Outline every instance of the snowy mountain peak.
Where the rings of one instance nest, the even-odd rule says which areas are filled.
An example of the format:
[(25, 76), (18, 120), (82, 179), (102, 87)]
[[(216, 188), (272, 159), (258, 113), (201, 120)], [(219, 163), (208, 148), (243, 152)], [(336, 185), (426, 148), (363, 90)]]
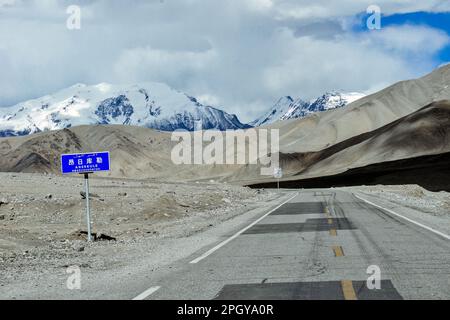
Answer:
[(319, 111), (323, 111), (340, 107), (344, 107), (344, 106), (357, 100), (365, 96), (364, 94), (356, 92), (345, 93), (337, 91), (330, 91), (319, 97), (310, 101), (310, 104), (324, 109)]
[(250, 123), (250, 125), (257, 126), (266, 125), (281, 120), (285, 120), (297, 118), (302, 118), (314, 113), (325, 111), (346, 106), (346, 105), (355, 101), (365, 96), (364, 94), (356, 92), (346, 93), (338, 91), (330, 91), (317, 98), (310, 100), (308, 103), (301, 99), (296, 99), (296, 100), (289, 96), (281, 97), (272, 108), (261, 117)]
[(203, 124), (203, 129), (217, 129), (221, 130), (246, 128), (248, 126), (241, 123), (236, 116), (212, 107), (202, 105), (193, 97), (169, 87), (163, 83), (145, 83), (129, 85), (115, 85), (107, 83), (101, 83), (91, 86), (79, 83), (50, 95), (28, 101), (6, 108), (0, 108), (0, 136), (8, 136), (23, 135), (43, 131), (61, 129), (79, 125), (96, 124), (109, 124), (138, 125), (165, 131), (171, 131), (179, 129), (194, 130), (195, 121), (201, 120)]

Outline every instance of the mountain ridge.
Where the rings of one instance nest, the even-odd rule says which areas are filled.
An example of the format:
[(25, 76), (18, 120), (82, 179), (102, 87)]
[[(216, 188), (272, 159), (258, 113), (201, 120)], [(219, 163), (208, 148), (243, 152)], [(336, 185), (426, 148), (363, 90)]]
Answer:
[(356, 92), (348, 92), (338, 91), (330, 91), (314, 99), (307, 101), (300, 98), (295, 99), (290, 96), (286, 96), (282, 97), (262, 116), (249, 123), (251, 126), (259, 126), (271, 124), (277, 121), (280, 121), (292, 119), (303, 118), (315, 113), (344, 107), (350, 103), (355, 101), (365, 96), (365, 94)]
[(163, 131), (171, 131), (182, 129), (190, 131), (195, 130), (195, 121), (202, 121), (203, 129), (216, 129), (220, 130), (249, 128), (249, 126), (240, 122), (236, 115), (227, 113), (215, 107), (203, 105), (195, 98), (187, 94), (169, 87), (165, 83), (147, 82), (146, 83), (126, 85), (116, 85), (105, 83), (94, 85), (77, 84), (48, 95), (19, 103), (13, 106), (0, 109), (0, 136), (20, 136), (40, 132), (68, 128), (79, 125), (110, 124), (136, 125)]

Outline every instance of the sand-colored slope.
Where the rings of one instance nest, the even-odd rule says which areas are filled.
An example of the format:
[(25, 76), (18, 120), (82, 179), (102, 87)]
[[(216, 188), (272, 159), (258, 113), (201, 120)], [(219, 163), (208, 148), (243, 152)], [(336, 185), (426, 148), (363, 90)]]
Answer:
[(141, 127), (114, 125), (98, 126), (82, 126), (21, 137), (5, 138), (0, 139), (0, 171), (11, 172), (21, 172), (60, 173), (60, 155), (68, 153), (78, 153), (100, 151), (110, 151), (111, 157), (111, 171), (107, 173), (95, 173), (99, 176), (140, 178), (156, 178), (175, 181), (184, 180), (220, 180), (234, 172), (240, 166), (234, 165), (175, 165), (171, 158), (171, 152), (177, 142), (171, 141), (171, 134)]
[(409, 114), (434, 101), (450, 99), (450, 65), (446, 65), (419, 79), (399, 82), (385, 89), (356, 101), (344, 108), (316, 114), (310, 117), (299, 120), (292, 120), (274, 123), (269, 128), (280, 128), (281, 151), (285, 153), (318, 151), (362, 133), (369, 132), (381, 127)]
[[(359, 138), (366, 138), (362, 142), (348, 147), (331, 155), (323, 160), (310, 164), (306, 170), (302, 171), (301, 175), (305, 177), (334, 174), (342, 172), (352, 168), (362, 167), (370, 164), (448, 152), (450, 151), (450, 100), (433, 103), (417, 111), (390, 124), (376, 130)], [(320, 153), (324, 158), (325, 150)]]
[(145, 177), (158, 175), (167, 164), (167, 155), (170, 155), (170, 135), (145, 128), (126, 126), (82, 126), (69, 129), (41, 133), (30, 136), (0, 139), (0, 167), (3, 171), (36, 172), (58, 173), (60, 169), (60, 155), (66, 153), (101, 151), (110, 151), (113, 164), (111, 172), (107, 175), (121, 177), (119, 176), (137, 177), (144, 173)]
[(445, 100), (432, 103), (409, 115), (373, 131), (350, 138), (323, 150), (316, 152), (284, 154), (280, 155), (281, 162), (286, 174), (285, 180), (297, 180), (336, 175), (352, 169), (364, 167), (370, 165), (392, 161), (446, 153), (450, 152), (450, 100)]

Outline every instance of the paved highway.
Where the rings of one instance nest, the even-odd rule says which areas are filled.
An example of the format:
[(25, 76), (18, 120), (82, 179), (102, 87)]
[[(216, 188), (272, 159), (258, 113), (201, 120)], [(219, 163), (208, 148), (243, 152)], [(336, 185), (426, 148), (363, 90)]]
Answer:
[[(450, 240), (439, 234), (364, 201), (347, 192), (324, 189), (311, 191), (292, 192), (292, 196), (287, 202), (223, 237), (222, 241), (199, 251), (187, 258), (176, 262), (159, 274), (153, 274), (147, 283), (142, 283), (136, 290), (135, 299), (314, 299), (450, 299)], [(368, 288), (367, 281), (374, 271), (380, 270), (380, 288)], [(372, 277), (370, 284), (377, 284)]]

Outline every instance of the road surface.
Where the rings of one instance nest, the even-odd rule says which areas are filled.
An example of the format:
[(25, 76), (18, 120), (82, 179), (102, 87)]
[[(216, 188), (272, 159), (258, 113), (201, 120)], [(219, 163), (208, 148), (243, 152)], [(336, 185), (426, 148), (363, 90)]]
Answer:
[[(160, 274), (156, 273), (145, 283), (141, 283), (136, 290), (135, 299), (313, 299), (450, 299), (450, 241), (442, 236), (357, 198), (349, 192), (325, 189), (312, 191), (293, 192), (289, 201), (265, 215), (224, 236), (221, 242), (204, 248), (185, 259), (176, 262)], [(379, 288), (368, 289), (367, 281), (374, 271), (380, 271)], [(370, 283), (376, 285), (375, 278), (370, 278)]]

